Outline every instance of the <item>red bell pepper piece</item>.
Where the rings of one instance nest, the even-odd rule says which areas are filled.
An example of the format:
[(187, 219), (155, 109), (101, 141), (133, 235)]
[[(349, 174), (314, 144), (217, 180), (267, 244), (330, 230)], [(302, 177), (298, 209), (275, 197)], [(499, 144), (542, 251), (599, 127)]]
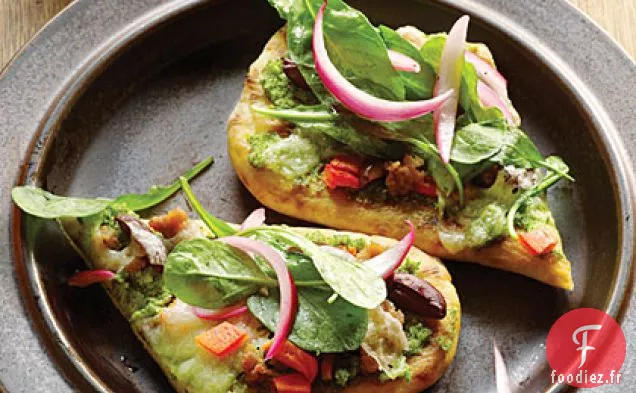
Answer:
[(351, 173), (344, 171), (338, 169), (330, 164), (325, 167), (322, 176), (323, 181), (328, 188), (333, 190), (339, 187), (342, 187), (358, 189), (361, 187), (361, 182), (359, 178), (355, 175)]
[[(295, 370), (302, 374), (309, 383), (313, 381), (317, 375), (318, 371), (318, 363), (315, 357), (301, 349), (289, 341), (286, 341), (281, 351), (274, 356), (274, 359), (286, 366)], [(272, 343), (269, 341), (264, 347), (266, 351)]]
[(328, 188), (333, 190), (339, 187), (353, 188), (357, 189), (361, 187), (361, 182), (360, 177), (363, 171), (362, 162), (360, 158), (352, 156), (336, 156), (327, 164), (323, 172), (322, 177), (323, 181)]
[(224, 322), (202, 333), (195, 337), (196, 343), (213, 354), (220, 357), (228, 355), (239, 349), (248, 338), (248, 334), (243, 330), (228, 322)]
[(550, 232), (544, 228), (540, 228), (527, 232), (520, 232), (519, 237), (520, 241), (533, 256), (542, 255), (546, 254), (553, 250), (559, 240)]
[(278, 393), (311, 393), (311, 384), (302, 374), (294, 373), (290, 374), (283, 375), (273, 378), (273, 382), (275, 386)]
[(436, 184), (433, 178), (427, 176), (423, 179), (415, 184), (415, 192), (425, 196), (436, 197), (437, 195), (437, 189)]
[(359, 177), (363, 172), (362, 161), (359, 157), (351, 156), (346, 156), (340, 155), (335, 157), (331, 160), (329, 164), (333, 167), (339, 170), (350, 173)]
[(334, 354), (328, 354), (324, 355), (321, 361), (320, 374), (321, 372), (321, 379), (324, 381), (331, 381), (333, 378), (333, 366), (335, 358)]

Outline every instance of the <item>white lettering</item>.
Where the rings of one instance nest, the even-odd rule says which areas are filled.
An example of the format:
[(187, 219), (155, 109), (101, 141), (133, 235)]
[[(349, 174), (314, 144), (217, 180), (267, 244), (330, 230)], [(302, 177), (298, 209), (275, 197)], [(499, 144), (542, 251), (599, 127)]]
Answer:
[[(581, 368), (585, 364), (586, 360), (587, 351), (591, 350), (595, 350), (596, 348), (587, 345), (588, 341), (588, 330), (600, 330), (602, 327), (602, 325), (586, 325), (580, 327), (573, 332), (572, 338), (573, 342), (578, 345), (582, 345), (575, 350), (581, 351), (581, 362), (578, 368)], [(580, 343), (578, 339), (577, 335), (582, 332), (582, 339)]]

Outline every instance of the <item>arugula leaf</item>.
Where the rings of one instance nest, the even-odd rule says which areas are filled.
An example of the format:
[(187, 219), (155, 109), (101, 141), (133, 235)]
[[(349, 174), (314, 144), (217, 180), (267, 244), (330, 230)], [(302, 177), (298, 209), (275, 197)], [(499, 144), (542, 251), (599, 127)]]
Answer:
[(65, 217), (86, 217), (98, 213), (103, 210), (111, 204), (113, 200), (100, 198), (94, 199), (89, 199), (58, 196), (36, 187), (28, 185), (13, 188), (11, 193), (13, 201), (20, 209), (29, 214), (37, 217), (49, 219)]
[[(331, 60), (345, 78), (358, 87), (377, 97), (393, 100), (403, 100), (406, 96), (401, 76), (394, 70), (388, 57), (386, 45), (379, 34), (363, 13), (338, 0), (330, 0), (325, 14), (324, 25), (325, 42)], [(301, 0), (295, 2), (287, 14), (288, 26), (288, 47), (290, 56), (297, 65), (304, 78), (318, 99), (325, 105), (332, 106), (337, 102), (324, 87), (315, 70), (311, 43), (314, 20), (322, 0)]]
[(456, 169), (450, 164), (443, 163), (441, 159), (438, 151), (435, 145), (428, 141), (423, 139), (417, 139), (411, 138), (408, 141), (415, 154), (427, 160), (427, 170), (435, 180), (437, 187), (445, 196), (449, 196), (457, 188), (460, 200), (460, 205), (464, 204), (464, 189), (462, 179)]
[[(12, 191), (12, 199), (23, 211), (37, 217), (49, 219), (68, 217), (87, 217), (98, 213), (110, 206), (115, 205), (123, 206), (132, 211), (145, 210), (162, 202), (180, 189), (179, 180), (170, 185), (166, 186), (153, 186), (146, 194), (124, 194), (114, 200), (105, 198), (97, 198), (93, 199), (58, 196), (39, 188), (30, 185), (15, 187)], [(184, 176), (189, 179), (193, 178), (210, 165), (213, 161), (212, 157), (208, 157), (185, 173)]]
[[(173, 183), (167, 186), (152, 186), (146, 194), (125, 194), (120, 196), (115, 199), (114, 203), (120, 203), (124, 204), (130, 209), (134, 211), (144, 210), (155, 206), (164, 201), (179, 190), (181, 186), (179, 180), (175, 180)], [(212, 157), (208, 157), (197, 164), (181, 176), (189, 180), (191, 180), (212, 164), (214, 161)]]
[[(494, 107), (483, 108), (477, 92), (478, 77), (473, 65), (468, 62), (464, 62), (461, 79), (459, 103), (466, 113), (472, 122), (480, 122), (504, 119), (503, 115), (500, 110)], [(431, 36), (420, 49), (420, 54), (423, 61), (429, 65), (433, 70), (438, 71), (442, 52), (446, 39), (446, 34), (442, 34)]]
[(326, 106), (331, 107), (338, 103), (337, 101), (324, 86), (315, 69), (312, 47), (313, 26), (314, 16), (309, 10), (303, 0), (294, 1), (288, 13), (286, 18), (288, 22), (287, 33), (288, 49), (290, 58), (295, 62), (304, 79), (316, 97)]
[(321, 105), (311, 106), (298, 106), (288, 109), (270, 108), (258, 105), (252, 105), (252, 110), (256, 113), (270, 117), (293, 122), (324, 122), (334, 120), (338, 118), (338, 115), (333, 111), (326, 107)]
[[(341, 0), (330, 0), (325, 13), (324, 24), (325, 43), (331, 60), (343, 76), (359, 88), (377, 97), (393, 100), (404, 100), (405, 92), (401, 77), (393, 67), (388, 56), (387, 49), (381, 36), (363, 13), (351, 7)], [(323, 0), (304, 0), (312, 16), (312, 27), (318, 9), (322, 4)]]
[(307, 256), (312, 259), (314, 265), (325, 282), (339, 295), (354, 305), (369, 309), (375, 308), (386, 298), (387, 292), (384, 280), (363, 264), (340, 258), (325, 251), (312, 242), (281, 227), (256, 227), (244, 231), (240, 234), (246, 236), (258, 232), (264, 232), (269, 236), (280, 239), (284, 242), (293, 244), (300, 249)]
[(186, 196), (192, 207), (197, 213), (202, 220), (217, 237), (229, 236), (235, 233), (237, 231), (224, 221), (212, 215), (205, 209), (197, 198), (189, 185), (185, 177), (180, 177), (179, 180), (184, 193)]
[(436, 73), (437, 73), (439, 69), (442, 52), (445, 44), (446, 38), (446, 33), (442, 33), (438, 34), (430, 35), (420, 49), (420, 54), (423, 61), (428, 64), (431, 69)]
[(461, 175), (461, 179), (466, 179), (468, 174), (475, 174), (492, 164), (498, 164), (504, 166), (510, 165), (520, 168), (546, 168), (572, 181), (574, 180), (570, 175), (551, 164), (548, 160), (544, 160), (538, 149), (526, 134), (518, 128), (509, 128), (500, 120), (477, 123), (470, 123), (456, 131), (451, 155), (451, 159)]
[(260, 106), (251, 106), (255, 112), (263, 115), (288, 121), (294, 123), (300, 132), (307, 131), (310, 133), (320, 133), (344, 145), (355, 153), (360, 155), (381, 158), (390, 158), (395, 156), (396, 147), (374, 136), (360, 132), (344, 120), (332, 110), (322, 105), (314, 106), (298, 106), (290, 109), (267, 108)]
[(491, 157), (498, 153), (502, 147), (502, 143), (506, 138), (505, 131), (498, 128), (486, 126), (479, 123), (472, 123), (457, 130), (454, 137), (451, 155), (451, 160), (458, 163), (469, 164), (475, 164)]
[(268, 3), (277, 10), (278, 13), (281, 18), (286, 19), (288, 18), (290, 11), (294, 3), (294, 0), (268, 0)]
[[(355, 350), (359, 348), (366, 334), (368, 322), (368, 313), (366, 309), (355, 306), (339, 297), (332, 303), (327, 302), (330, 292), (318, 289), (298, 288), (298, 309), (293, 327), (288, 339), (296, 345), (305, 350), (320, 353), (335, 353)], [(267, 297), (258, 295), (248, 298), (247, 304), (251, 313), (257, 318), (271, 331), (275, 331), (279, 313), (279, 297), (275, 294), (271, 294)]]
[(540, 183), (533, 188), (522, 193), (515, 201), (508, 212), (507, 217), (507, 226), (509, 234), (512, 238), (517, 239), (518, 237), (514, 224), (515, 216), (517, 212), (527, 201), (543, 192), (556, 183), (569, 172), (569, 168), (561, 158), (554, 156), (549, 156), (545, 161), (548, 165), (554, 168), (554, 171), (547, 174)]
[(528, 168), (537, 167), (536, 163), (544, 161), (543, 157), (535, 145), (525, 133), (518, 128), (512, 128), (501, 136), (501, 149), (496, 155), (491, 158), (492, 162), (502, 165), (512, 165), (521, 168)]
[(368, 156), (380, 158), (388, 158), (395, 157), (396, 147), (374, 136), (360, 132), (347, 122), (340, 120), (341, 121), (323, 122), (299, 122), (295, 125), (301, 130), (316, 133), (321, 133), (328, 136), (334, 140), (343, 144), (355, 153), (364, 156)]
[(523, 131), (518, 128), (513, 128), (506, 132), (501, 140), (502, 147), (499, 153), (490, 159), (491, 162), (503, 165), (511, 165), (521, 168), (545, 168), (551, 171), (559, 174), (570, 181), (574, 181), (574, 179), (568, 172), (562, 168), (561, 164), (554, 164), (555, 161), (544, 158), (530, 139)]
[(228, 306), (256, 292), (263, 286), (273, 287), (277, 285), (276, 280), (269, 277), (262, 272), (258, 266), (248, 255), (221, 242), (203, 238), (181, 241), (169, 254), (163, 273), (165, 287), (178, 298), (191, 305), (208, 308), (219, 308)]
[[(313, 263), (312, 259), (298, 251), (291, 251), (296, 248), (294, 243), (289, 241), (285, 238), (277, 235), (275, 232), (265, 231), (258, 231), (250, 233), (249, 237), (259, 240), (271, 246), (279, 251), (284, 257), (288, 268), (294, 280), (298, 284), (300, 282), (302, 287), (308, 283), (324, 284), (325, 288), (328, 288)], [(277, 276), (269, 264), (257, 256), (256, 261), (264, 272), (273, 278)]]
[(473, 122), (480, 122), (504, 119), (502, 111), (495, 107), (484, 107), (482, 104), (477, 91), (478, 76), (474, 67), (471, 63), (465, 61), (462, 71), (462, 76), (460, 90), (460, 104), (464, 110), (470, 117)]
[(419, 100), (429, 98), (432, 96), (433, 87), (435, 82), (435, 69), (423, 60), (419, 51), (409, 42), (403, 38), (394, 30), (382, 24), (379, 28), (380, 33), (388, 49), (401, 53), (411, 58), (419, 63), (421, 67), (421, 71), (417, 73), (398, 71), (398, 72), (404, 84), (406, 99), (411, 100)]

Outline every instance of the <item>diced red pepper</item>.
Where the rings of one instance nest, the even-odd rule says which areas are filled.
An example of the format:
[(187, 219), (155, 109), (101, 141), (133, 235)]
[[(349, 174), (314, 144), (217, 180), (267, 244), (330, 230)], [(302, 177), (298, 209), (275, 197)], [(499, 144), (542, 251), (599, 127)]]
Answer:
[(220, 357), (228, 355), (236, 351), (244, 344), (248, 337), (248, 333), (243, 330), (228, 322), (224, 322), (200, 334), (195, 339), (196, 343), (213, 354)]
[(294, 373), (290, 374), (283, 375), (273, 378), (273, 382), (275, 386), (278, 393), (311, 393), (311, 384), (302, 374)]
[(437, 195), (437, 189), (435, 181), (431, 177), (426, 177), (420, 181), (415, 184), (415, 192), (425, 196), (436, 197)]
[(335, 157), (330, 161), (329, 165), (339, 170), (350, 173), (357, 176), (357, 177), (361, 175), (363, 171), (363, 163), (361, 158), (354, 156), (346, 156), (340, 155)]
[(321, 361), (320, 374), (321, 372), (321, 379), (324, 381), (331, 381), (333, 378), (333, 366), (335, 358), (334, 354), (328, 354), (324, 355)]
[(325, 167), (322, 176), (323, 181), (328, 188), (333, 190), (339, 187), (353, 188), (357, 189), (361, 187), (361, 182), (359, 178), (355, 175), (351, 173), (344, 171), (338, 169), (330, 164)]
[(539, 228), (528, 232), (520, 232), (519, 237), (520, 241), (533, 256), (546, 254), (553, 250), (559, 240), (554, 235), (554, 234), (543, 228)]
[[(286, 341), (281, 351), (274, 356), (274, 359), (286, 366), (295, 370), (302, 374), (309, 382), (313, 381), (317, 375), (318, 371), (318, 363), (315, 357), (301, 349), (289, 341)], [(269, 341), (264, 347), (266, 351), (272, 343)]]
[(361, 187), (361, 182), (360, 177), (363, 171), (362, 161), (359, 157), (351, 156), (344, 156), (340, 155), (333, 158), (326, 166), (323, 172), (322, 178), (327, 187), (332, 190), (341, 187), (357, 189)]

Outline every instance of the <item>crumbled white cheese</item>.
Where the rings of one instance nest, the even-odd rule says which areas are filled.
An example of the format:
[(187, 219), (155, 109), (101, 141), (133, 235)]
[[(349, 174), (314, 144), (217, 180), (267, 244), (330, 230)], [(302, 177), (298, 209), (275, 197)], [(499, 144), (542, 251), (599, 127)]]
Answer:
[(511, 165), (506, 165), (503, 169), (505, 173), (507, 178), (508, 178), (515, 182), (518, 187), (522, 189), (529, 189), (534, 187), (538, 183), (540, 179), (540, 175), (539, 171), (535, 170), (531, 170), (522, 168), (518, 168)]
[(362, 344), (362, 348), (379, 364), (380, 370), (389, 374), (392, 370), (391, 365), (397, 364), (402, 356), (404, 351), (408, 348), (408, 341), (401, 322), (390, 313), (380, 306), (369, 311), (368, 328), (366, 335)]
[(179, 243), (186, 240), (191, 240), (197, 238), (203, 238), (210, 237), (212, 234), (202, 221), (199, 220), (189, 219), (184, 227), (171, 238), (169, 239), (164, 239), (164, 243), (169, 250), (171, 250)]

